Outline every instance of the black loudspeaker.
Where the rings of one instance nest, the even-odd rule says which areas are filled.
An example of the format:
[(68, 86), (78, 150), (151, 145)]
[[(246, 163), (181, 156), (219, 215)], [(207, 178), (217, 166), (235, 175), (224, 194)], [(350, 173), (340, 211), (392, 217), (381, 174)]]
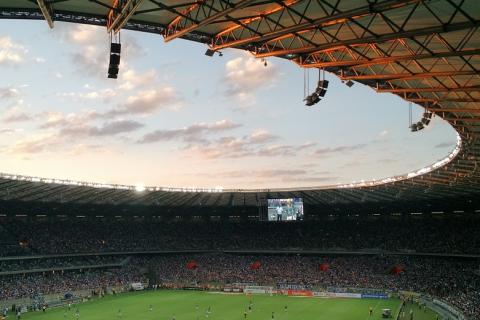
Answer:
[(319, 83), (318, 84), (317, 87), (324, 88), (326, 88), (324, 89), (328, 88), (329, 82), (328, 80), (321, 80), (317, 82)]
[(215, 51), (210, 49), (207, 49), (207, 51), (205, 53), (206, 56), (212, 57), (215, 53)]
[(320, 97), (324, 97), (326, 93), (326, 90), (323, 88), (317, 88), (316, 92)]
[(110, 66), (113, 65), (117, 65), (117, 67), (120, 63), (120, 55), (114, 54), (110, 54), (110, 60), (109, 64)]
[(108, 78), (116, 79), (118, 76), (120, 60), (121, 47), (121, 43), (111, 43), (110, 58), (108, 70)]
[(121, 44), (119, 43), (111, 43), (111, 48), (110, 52), (113, 53), (120, 55), (121, 51)]
[(115, 79), (117, 79), (119, 70), (118, 66), (114, 67), (110, 66), (108, 70), (108, 78)]

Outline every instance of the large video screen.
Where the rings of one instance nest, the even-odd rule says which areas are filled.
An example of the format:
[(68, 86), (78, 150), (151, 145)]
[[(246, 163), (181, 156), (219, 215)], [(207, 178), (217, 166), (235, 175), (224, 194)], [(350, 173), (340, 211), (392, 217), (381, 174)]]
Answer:
[(288, 199), (268, 199), (268, 221), (288, 221), (303, 220), (304, 215), (302, 198), (290, 198)]

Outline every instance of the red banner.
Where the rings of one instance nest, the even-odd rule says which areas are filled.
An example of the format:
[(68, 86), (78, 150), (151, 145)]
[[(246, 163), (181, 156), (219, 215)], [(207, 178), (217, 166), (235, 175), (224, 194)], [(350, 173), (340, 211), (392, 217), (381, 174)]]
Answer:
[(329, 270), (330, 266), (328, 263), (321, 263), (319, 266), (319, 270), (325, 272)]
[(397, 275), (403, 272), (404, 270), (404, 266), (402, 265), (396, 265), (393, 267), (392, 268), (390, 273), (394, 275)]
[(198, 268), (198, 265), (196, 261), (191, 261), (186, 264), (186, 268), (190, 270), (194, 270)]
[(250, 267), (251, 270), (256, 270), (260, 269), (261, 265), (261, 262), (260, 261), (256, 261), (252, 263)]

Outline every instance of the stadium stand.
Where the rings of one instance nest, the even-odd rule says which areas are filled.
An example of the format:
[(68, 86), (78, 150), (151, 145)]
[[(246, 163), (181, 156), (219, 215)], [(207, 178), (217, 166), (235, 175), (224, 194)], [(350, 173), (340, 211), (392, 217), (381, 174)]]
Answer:
[(47, 221), (25, 222), (13, 220), (5, 226), (10, 234), (14, 235), (15, 242), (23, 245), (16, 248), (17, 253), (34, 254), (92, 253), (101, 252), (161, 250), (225, 250), (240, 249), (253, 250), (258, 249), (351, 250), (363, 250), (367, 249), (400, 252), (412, 252), (458, 254), (480, 254), (480, 218), (475, 216), (433, 218), (396, 218), (369, 219), (357, 218), (277, 224), (271, 224), (263, 222), (227, 222), (217, 221), (165, 222), (124, 220), (76, 219), (64, 221)]
[[(119, 286), (125, 288), (134, 281), (152, 281), (167, 287), (226, 285), (237, 282), (279, 286), (283, 284), (294, 284), (310, 288), (337, 290), (344, 288), (386, 289), (396, 292), (402, 290), (418, 292), (443, 299), (474, 319), (479, 316), (480, 289), (479, 234), (480, 219), (474, 215), (464, 215), (454, 217), (390, 217), (363, 219), (327, 219), (323, 221), (307, 221), (292, 223), (276, 223), (241, 221), (199, 221), (157, 222), (141, 220), (89, 219), (51, 220), (26, 220), (12, 219), (2, 227), (10, 240), (3, 246), (12, 249), (12, 241), (19, 244), (15, 250), (1, 250), (10, 255), (0, 258), (0, 286), (7, 289), (0, 292), (0, 301), (85, 289), (97, 292), (107, 287)], [(194, 261), (195, 268), (187, 268), (188, 263)], [(255, 261), (259, 262), (257, 268), (251, 268)]]

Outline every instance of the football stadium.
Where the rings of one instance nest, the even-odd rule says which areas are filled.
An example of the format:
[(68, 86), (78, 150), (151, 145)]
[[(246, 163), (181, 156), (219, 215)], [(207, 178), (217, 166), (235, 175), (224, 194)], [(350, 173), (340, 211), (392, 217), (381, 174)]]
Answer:
[(480, 320), (480, 0), (0, 0), (0, 275), (0, 277), (0, 319), (55, 320), (146, 319), (185, 320)]

